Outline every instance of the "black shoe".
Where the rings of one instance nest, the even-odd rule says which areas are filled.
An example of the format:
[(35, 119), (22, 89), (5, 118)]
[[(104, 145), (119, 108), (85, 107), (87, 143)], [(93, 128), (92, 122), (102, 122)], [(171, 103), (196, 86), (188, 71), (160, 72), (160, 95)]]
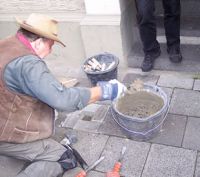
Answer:
[(141, 68), (143, 72), (147, 72), (152, 70), (154, 65), (154, 60), (159, 57), (161, 53), (160, 48), (156, 53), (150, 54), (146, 54), (142, 63)]
[(169, 47), (167, 51), (168, 51), (170, 61), (174, 63), (180, 63), (182, 60), (182, 56), (180, 50), (180, 48), (178, 47), (170, 47), (170, 49)]

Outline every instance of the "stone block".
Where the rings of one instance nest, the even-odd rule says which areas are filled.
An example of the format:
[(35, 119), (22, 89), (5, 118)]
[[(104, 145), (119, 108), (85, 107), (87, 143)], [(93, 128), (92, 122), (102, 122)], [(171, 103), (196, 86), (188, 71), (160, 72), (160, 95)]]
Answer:
[(133, 140), (124, 139), (116, 137), (110, 137), (108, 141), (102, 154), (102, 156), (105, 156), (105, 159), (98, 165), (96, 169), (99, 171), (104, 171), (106, 172), (112, 169), (115, 163), (118, 159), (120, 157), (120, 153), (124, 145), (126, 149), (124, 156), (122, 160), (122, 164), (121, 173), (120, 171), (121, 176), (134, 177), (136, 177), (141, 176), (144, 165), (150, 148), (150, 144), (148, 143), (132, 141)]
[(73, 146), (82, 156), (87, 163), (90, 164), (97, 160), (101, 155), (104, 148), (109, 137), (105, 135), (103, 135), (92, 133), (85, 132), (81, 131), (77, 131), (77, 137), (78, 141)]
[(200, 143), (199, 139), (200, 135), (200, 120), (199, 118), (189, 117), (187, 123), (186, 129), (185, 131), (185, 135), (183, 141), (183, 147), (186, 148), (196, 150), (200, 150)]
[(184, 75), (178, 74), (164, 74), (166, 75), (161, 75), (158, 81), (158, 85), (160, 86), (167, 87), (175, 88), (175, 87), (177, 88), (192, 89), (194, 80), (191, 76)]
[(195, 91), (191, 90), (177, 89), (175, 89), (172, 97), (170, 109), (170, 113), (184, 115), (198, 117), (200, 117), (200, 106), (199, 102), (200, 98), (200, 92)]
[(185, 128), (186, 124), (186, 116), (182, 116), (169, 114), (168, 115), (165, 122), (164, 121), (163, 127), (161, 130), (161, 131), (156, 137), (151, 140), (150, 141), (150, 142), (155, 143), (169, 145), (173, 146), (177, 146), (181, 147), (184, 133)]
[(188, 177), (192, 177), (194, 172), (196, 157), (197, 153), (196, 151), (179, 148), (161, 145), (152, 144), (145, 166), (143, 172), (142, 177)]
[(200, 91), (200, 80), (195, 80), (194, 85), (194, 86), (193, 90), (198, 91)]

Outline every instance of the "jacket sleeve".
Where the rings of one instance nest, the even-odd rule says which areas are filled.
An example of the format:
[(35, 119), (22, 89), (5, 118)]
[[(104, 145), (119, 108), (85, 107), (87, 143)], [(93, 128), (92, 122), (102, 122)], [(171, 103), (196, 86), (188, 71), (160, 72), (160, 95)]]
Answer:
[(4, 75), (4, 79), (7, 85), (11, 90), (34, 97), (38, 99), (52, 107), (59, 110), (66, 111), (73, 111), (81, 109), (87, 105), (89, 101), (90, 97), (90, 90), (87, 88), (78, 87), (68, 88), (64, 87), (52, 74), (44, 61), (40, 59), (35, 56), (29, 55), (30, 56), (25, 56), (17, 59), (8, 64), (5, 70)]

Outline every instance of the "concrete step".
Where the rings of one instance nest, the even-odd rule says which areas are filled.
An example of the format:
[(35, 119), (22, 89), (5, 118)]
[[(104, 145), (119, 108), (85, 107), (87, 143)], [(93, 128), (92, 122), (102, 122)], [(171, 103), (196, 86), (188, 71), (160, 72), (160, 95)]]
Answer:
[[(200, 17), (200, 12), (199, 14), (200, 8), (200, 1), (198, 0), (181, 0), (181, 12), (182, 16), (186, 16), (189, 17), (187, 16), (194, 17)], [(163, 14), (163, 11), (162, 0), (156, 0), (155, 2), (156, 10), (156, 14)]]
[[(187, 45), (183, 44), (181, 45), (181, 49), (183, 57), (183, 61), (181, 63), (177, 64), (170, 62), (168, 55), (166, 51), (166, 47), (165, 43), (161, 43), (161, 49), (162, 53), (160, 57), (155, 61), (154, 69), (161, 70), (177, 71), (192, 72), (199, 72), (200, 70), (200, 45)], [(144, 57), (141, 44), (138, 43), (133, 46), (134, 50), (133, 49), (127, 59), (128, 61), (128, 66), (134, 68), (140, 68)]]

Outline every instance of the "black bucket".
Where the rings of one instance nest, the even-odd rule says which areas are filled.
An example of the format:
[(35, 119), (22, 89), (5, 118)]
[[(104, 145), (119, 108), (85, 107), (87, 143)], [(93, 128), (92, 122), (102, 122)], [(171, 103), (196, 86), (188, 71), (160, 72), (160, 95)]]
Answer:
[[(108, 53), (103, 53), (101, 54), (95, 55), (89, 58), (85, 61), (83, 66), (84, 66), (88, 63), (88, 61), (94, 58), (101, 64), (105, 63), (105, 70), (101, 71), (89, 71), (84, 69), (84, 67), (83, 68), (84, 72), (86, 73), (88, 78), (93, 86), (96, 86), (97, 82), (100, 81), (108, 81), (113, 79), (117, 79), (118, 66), (119, 62), (119, 58), (118, 58), (112, 54)], [(113, 64), (111, 68), (108, 67), (112, 64)], [(114, 61), (114, 65), (113, 63)], [(106, 69), (107, 68), (109, 69)]]

